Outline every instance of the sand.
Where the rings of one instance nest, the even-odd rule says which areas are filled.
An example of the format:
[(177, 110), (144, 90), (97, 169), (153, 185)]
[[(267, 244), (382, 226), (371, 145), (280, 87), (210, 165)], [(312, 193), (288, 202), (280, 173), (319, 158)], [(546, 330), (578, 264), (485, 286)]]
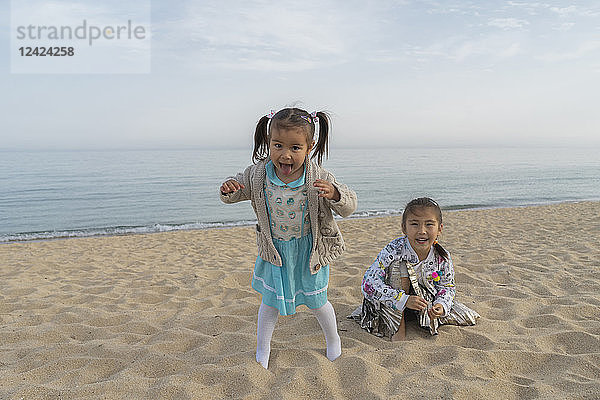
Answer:
[(600, 393), (600, 202), (586, 202), (521, 208), (446, 212), (442, 242), (451, 252), (455, 264), (458, 299), (482, 314), (476, 327), (443, 326), (435, 338), (408, 321), (407, 342), (395, 343), (370, 335), (346, 317), (362, 300), (359, 284), (363, 274), (381, 248), (400, 233), (400, 217), (343, 220), (340, 224), (348, 250), (332, 264), (329, 297), (336, 311), (344, 354), (333, 363), (325, 357), (325, 340), (314, 316), (302, 306), (294, 316), (280, 317), (273, 338), (269, 370), (264, 369), (254, 360), (256, 319), (260, 298), (249, 285), (256, 249), (252, 227), (3, 244), (0, 249), (0, 398), (14, 399), (136, 399), (151, 398), (182, 399), (261, 398), (276, 399), (321, 398), (382, 399), (386, 398), (529, 399), (598, 399)]

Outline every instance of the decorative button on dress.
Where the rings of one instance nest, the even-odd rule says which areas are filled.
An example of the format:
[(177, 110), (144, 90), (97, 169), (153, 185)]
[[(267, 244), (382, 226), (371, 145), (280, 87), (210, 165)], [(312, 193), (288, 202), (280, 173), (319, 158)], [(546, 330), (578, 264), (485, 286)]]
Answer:
[(315, 274), (311, 274), (309, 267), (310, 256), (313, 243), (309, 214), (307, 208), (307, 188), (305, 184), (305, 173), (296, 181), (286, 184), (277, 177), (272, 162), (267, 162), (266, 167), (265, 191), (272, 239), (275, 247), (282, 259), (282, 267), (276, 266), (258, 256), (255, 265), (252, 281), (252, 287), (262, 295), (262, 302), (278, 309), (281, 315), (290, 315), (296, 313), (296, 307), (303, 304), (312, 309), (322, 307), (327, 301), (327, 289), (329, 277), (329, 266), (324, 266)]

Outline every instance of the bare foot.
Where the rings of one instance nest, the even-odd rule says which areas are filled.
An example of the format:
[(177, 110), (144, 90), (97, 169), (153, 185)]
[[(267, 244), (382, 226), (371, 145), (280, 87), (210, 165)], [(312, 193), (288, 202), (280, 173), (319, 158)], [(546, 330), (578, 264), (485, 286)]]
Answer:
[(391, 341), (393, 342), (402, 341), (406, 340), (406, 337), (405, 320), (403, 315), (402, 320), (397, 332), (393, 335), (392, 334)]
[(391, 340), (393, 342), (405, 341), (406, 340), (406, 336), (405, 332), (400, 332), (400, 329), (396, 334), (392, 335)]

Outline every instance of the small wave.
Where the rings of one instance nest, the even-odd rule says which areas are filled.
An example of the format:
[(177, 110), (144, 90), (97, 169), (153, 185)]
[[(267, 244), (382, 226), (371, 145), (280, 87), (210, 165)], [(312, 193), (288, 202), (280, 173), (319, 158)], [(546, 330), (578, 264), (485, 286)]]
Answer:
[(255, 224), (257, 221), (249, 220), (243, 220), (241, 221), (215, 222), (192, 223), (180, 224), (155, 224), (147, 226), (129, 227), (125, 226), (117, 227), (96, 228), (73, 230), (62, 230), (8, 234), (4, 234), (0, 235), (0, 243), (45, 240), (85, 237), (125, 235), (130, 234), (141, 234), (165, 232), (227, 227), (244, 226)]
[[(385, 209), (383, 210), (372, 210), (358, 211), (353, 214), (348, 218), (363, 218), (383, 216), (390, 216), (401, 215), (405, 209)], [(498, 204), (492, 204), (474, 203), (472, 204), (459, 204), (441, 207), (443, 211), (450, 211), (465, 210), (487, 208), (496, 208), (501, 206)]]
[(384, 210), (368, 210), (360, 211), (356, 212), (349, 217), (351, 218), (366, 218), (371, 217), (386, 216), (401, 215), (403, 211), (402, 209), (388, 209)]

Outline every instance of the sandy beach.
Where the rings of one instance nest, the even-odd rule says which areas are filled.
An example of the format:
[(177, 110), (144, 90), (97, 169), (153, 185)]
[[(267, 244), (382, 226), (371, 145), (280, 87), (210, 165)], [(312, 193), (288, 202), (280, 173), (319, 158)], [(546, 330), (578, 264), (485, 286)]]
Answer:
[(442, 242), (451, 253), (456, 271), (457, 299), (482, 314), (476, 327), (443, 326), (435, 338), (408, 321), (407, 342), (395, 343), (370, 335), (346, 317), (362, 300), (360, 289), (361, 276), (384, 245), (401, 234), (399, 217), (342, 220), (340, 225), (348, 250), (331, 265), (329, 298), (336, 311), (343, 349), (343, 355), (333, 363), (326, 358), (324, 336), (314, 316), (302, 306), (294, 316), (280, 317), (273, 338), (269, 371), (254, 361), (256, 321), (260, 298), (249, 285), (257, 250), (252, 227), (0, 244), (0, 399), (139, 399), (154, 398), (177, 399), (296, 399), (301, 398), (378, 399), (395, 398), (452, 399), (600, 399), (600, 202), (581, 202), (532, 207), (445, 212)]

